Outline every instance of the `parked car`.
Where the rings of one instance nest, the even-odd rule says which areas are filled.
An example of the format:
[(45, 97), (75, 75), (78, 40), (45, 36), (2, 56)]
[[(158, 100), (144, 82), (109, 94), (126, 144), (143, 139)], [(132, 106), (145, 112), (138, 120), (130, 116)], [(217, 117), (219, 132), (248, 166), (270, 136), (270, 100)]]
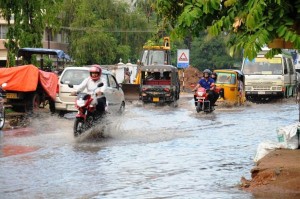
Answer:
[[(56, 110), (62, 114), (67, 112), (78, 111), (75, 107), (75, 96), (70, 96), (71, 92), (77, 89), (79, 84), (86, 78), (89, 77), (89, 66), (85, 66), (83, 67), (66, 67), (60, 75), (58, 84), (57, 93), (55, 104)], [(104, 84), (107, 84), (107, 87), (104, 93), (105, 94), (109, 112), (115, 113), (124, 111), (125, 107), (125, 100), (123, 91), (121, 87), (117, 82), (115, 77), (110, 71), (103, 69), (101, 78)], [(73, 88), (68, 87), (69, 83), (73, 85)]]

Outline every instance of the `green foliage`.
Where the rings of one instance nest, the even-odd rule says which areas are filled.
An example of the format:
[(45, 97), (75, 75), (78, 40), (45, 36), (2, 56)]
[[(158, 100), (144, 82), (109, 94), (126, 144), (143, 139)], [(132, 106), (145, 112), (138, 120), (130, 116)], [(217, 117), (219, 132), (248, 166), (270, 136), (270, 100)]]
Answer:
[[(8, 24), (8, 28), (7, 37), (8, 41), (5, 42), (5, 46), (8, 50), (8, 66), (14, 66), (15, 62), (14, 58), (17, 53), (19, 48), (26, 47), (42, 47), (42, 39), (45, 27), (51, 25), (53, 28), (59, 26), (57, 17), (60, 12), (59, 8), (63, 0), (40, 0), (38, 1), (14, 1), (12, 4), (12, 1), (0, 1), (0, 8), (2, 17), (6, 20)], [(9, 23), (14, 19), (14, 24)]]
[(137, 60), (143, 45), (147, 39), (152, 35), (147, 31), (154, 26), (151, 22), (152, 15), (150, 9), (143, 10), (143, 8), (149, 8), (151, 2), (145, 2), (145, 4), (138, 4), (142, 6), (132, 11), (130, 11), (129, 5), (118, 1), (102, 0), (100, 4), (98, 0), (88, 0), (90, 1), (80, 0), (76, 0), (76, 6), (71, 6), (69, 0), (66, 1), (69, 2), (64, 5), (63, 26), (70, 26), (69, 32), (70, 36), (69, 41), (71, 56), (80, 64), (96, 63), (107, 64), (118, 63), (120, 58), (124, 60)]
[[(194, 0), (183, 0), (179, 1), (161, 0), (157, 0), (157, 11), (159, 16), (163, 18), (163, 27), (172, 27), (173, 35), (180, 36), (184, 36), (190, 34), (197, 37), (201, 31), (206, 30), (212, 35), (216, 36), (224, 32), (230, 34), (233, 39), (229, 42), (229, 47), (232, 55), (236, 51), (244, 49), (244, 56), (253, 59), (264, 45), (271, 43), (275, 38), (280, 38), (293, 43), (295, 49), (300, 49), (300, 1), (288, 0), (284, 1), (278, 0), (273, 1), (265, 0), (227, 0), (223, 1), (217, 0), (206, 1)], [(280, 50), (276, 50), (278, 53)]]
[[(49, 0), (27, 1), (4, 1), (0, 1), (0, 6), (1, 14), (8, 23), (8, 31), (7, 35), (8, 41), (4, 44), (8, 51), (8, 59), (10, 66), (14, 65), (14, 58), (17, 52), (20, 47), (41, 47), (44, 30), (51, 31), (52, 34), (63, 29), (68, 35), (69, 47), (70, 55), (80, 64), (98, 63), (105, 64), (117, 63), (120, 57), (124, 60), (130, 59), (134, 61), (138, 59), (144, 43), (156, 32), (157, 26), (156, 24), (157, 18), (154, 11), (156, 0), (151, 0), (139, 1), (137, 9), (131, 10), (128, 4), (121, 1), (113, 0)], [(10, 24), (13, 15), (14, 19), (14, 24)]]
[(208, 38), (205, 34), (201, 34), (201, 36), (194, 39), (192, 43), (192, 48), (190, 52), (190, 57), (191, 65), (198, 68), (199, 70), (203, 70), (207, 68), (212, 69), (210, 70), (217, 69), (232, 68), (237, 64), (241, 64), (242, 58), (241, 53), (240, 55), (236, 55), (233, 57), (230, 56), (227, 50), (225, 42), (227, 40), (227, 36), (221, 35), (215, 38)]
[(125, 61), (130, 60), (130, 56), (131, 52), (130, 54), (131, 49), (130, 46), (126, 45), (119, 45), (117, 48), (116, 58), (123, 58), (121, 59)]
[(44, 57), (44, 66), (47, 68), (52, 69), (53, 65), (53, 62), (49, 57), (45, 56)]
[(116, 41), (113, 37), (109, 35), (104, 33), (100, 33), (94, 34), (93, 31), (89, 31), (83, 36), (79, 38), (75, 38), (72, 43), (71, 47), (70, 51), (71, 49), (72, 54), (76, 59), (77, 64), (81, 65), (88, 64), (88, 65), (93, 64), (102, 64), (113, 63), (116, 57), (116, 47), (117, 49)]

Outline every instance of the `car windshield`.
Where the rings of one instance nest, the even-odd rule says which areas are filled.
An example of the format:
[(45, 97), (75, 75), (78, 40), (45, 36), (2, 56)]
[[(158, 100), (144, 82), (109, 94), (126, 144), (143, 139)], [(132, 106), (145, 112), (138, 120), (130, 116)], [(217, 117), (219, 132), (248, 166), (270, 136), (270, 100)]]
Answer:
[(63, 75), (61, 79), (61, 82), (62, 84), (66, 84), (79, 85), (85, 78), (89, 77), (89, 71), (87, 70), (81, 70), (75, 69), (77, 70), (66, 70)]
[(282, 66), (281, 58), (276, 58), (268, 59), (260, 57), (258, 57), (254, 59), (250, 61), (251, 60), (246, 59), (244, 63), (243, 69), (243, 73), (247, 75), (257, 74), (258, 75), (280, 75), (283, 73)]
[(235, 84), (236, 82), (236, 74), (231, 73), (219, 72), (218, 71), (217, 79), (216, 83), (223, 84)]

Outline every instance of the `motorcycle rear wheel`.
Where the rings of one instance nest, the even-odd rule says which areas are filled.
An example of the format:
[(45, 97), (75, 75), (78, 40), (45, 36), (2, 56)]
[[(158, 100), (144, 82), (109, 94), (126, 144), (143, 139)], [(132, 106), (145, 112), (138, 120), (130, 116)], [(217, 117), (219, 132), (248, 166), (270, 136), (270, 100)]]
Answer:
[(5, 121), (5, 108), (3, 107), (0, 113), (0, 130), (4, 127)]
[(84, 122), (83, 118), (75, 118), (74, 126), (73, 128), (74, 136), (76, 137), (80, 135), (84, 130)]

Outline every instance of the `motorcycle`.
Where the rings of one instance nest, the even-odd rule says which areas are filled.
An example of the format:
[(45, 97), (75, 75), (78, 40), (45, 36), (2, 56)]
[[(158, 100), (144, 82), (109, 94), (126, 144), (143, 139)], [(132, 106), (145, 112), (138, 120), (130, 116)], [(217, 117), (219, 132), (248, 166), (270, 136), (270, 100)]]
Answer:
[(208, 94), (205, 88), (201, 87), (199, 87), (195, 93), (195, 100), (196, 109), (197, 113), (204, 111), (205, 113), (209, 113), (215, 110), (213, 106), (212, 107), (209, 100), (208, 99)]
[[(105, 109), (105, 112), (100, 112), (96, 110), (96, 106), (93, 102), (95, 98), (96, 100), (96, 95), (95, 90), (99, 87), (103, 86), (103, 83), (99, 83), (97, 88), (94, 90), (92, 94), (84, 93), (78, 93), (75, 102), (75, 107), (76, 107), (78, 111), (76, 115), (73, 128), (74, 136), (76, 137), (83, 133), (85, 131), (89, 129), (104, 115), (106, 111)], [(74, 88), (70, 84), (69, 87)], [(106, 109), (107, 109), (107, 104), (105, 108)]]
[(0, 130), (4, 127), (5, 121), (5, 113), (4, 98), (4, 92), (3, 88), (8, 84), (4, 83), (0, 86)]

